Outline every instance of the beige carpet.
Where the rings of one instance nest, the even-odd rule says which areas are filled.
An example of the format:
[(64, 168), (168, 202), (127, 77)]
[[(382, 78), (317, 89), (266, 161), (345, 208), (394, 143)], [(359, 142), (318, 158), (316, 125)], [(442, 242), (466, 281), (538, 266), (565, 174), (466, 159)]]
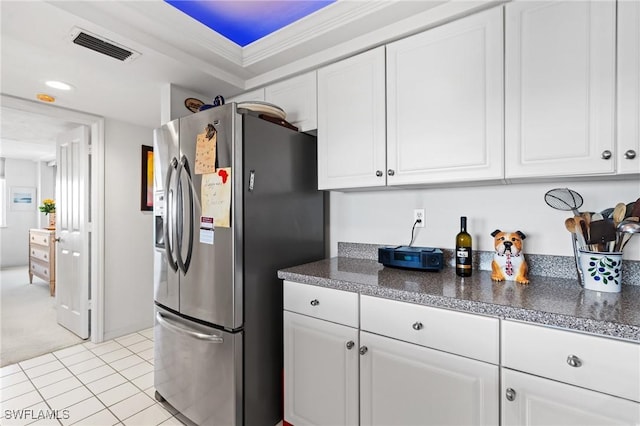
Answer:
[(83, 342), (79, 337), (56, 323), (55, 297), (50, 297), (48, 283), (36, 277), (33, 278), (33, 284), (29, 284), (28, 267), (20, 267), (8, 268), (0, 270), (0, 367), (35, 357), (53, 351)]

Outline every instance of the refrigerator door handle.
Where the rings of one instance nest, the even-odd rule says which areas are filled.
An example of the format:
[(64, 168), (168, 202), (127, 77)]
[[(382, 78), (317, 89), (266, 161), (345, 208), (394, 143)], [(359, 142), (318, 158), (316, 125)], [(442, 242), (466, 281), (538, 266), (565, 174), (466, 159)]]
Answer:
[[(189, 268), (193, 251), (194, 227), (193, 219), (194, 211), (194, 201), (193, 186), (190, 168), (186, 157), (182, 156), (177, 170), (178, 181), (181, 185), (183, 172), (185, 172), (188, 183), (187, 189), (188, 199), (188, 214), (185, 215), (184, 200), (182, 196), (182, 188), (179, 189), (180, 195), (179, 199), (180, 203), (179, 210), (182, 223), (177, 228), (178, 232), (177, 239), (178, 243), (177, 258), (177, 264), (185, 275)], [(188, 218), (188, 242), (186, 258), (182, 260), (182, 245), (185, 216)]]
[(166, 218), (163, 229), (167, 262), (173, 271), (177, 271), (178, 266), (174, 258), (172, 244), (171, 234), (175, 227), (176, 222), (174, 201), (175, 199), (175, 190), (170, 186), (173, 173), (177, 165), (177, 160), (175, 157), (171, 160), (166, 177), (165, 187), (168, 190), (166, 204)]
[(157, 312), (156, 317), (159, 324), (167, 329), (177, 333), (200, 340), (207, 341), (213, 343), (224, 343), (223, 337), (213, 334), (208, 334), (195, 331), (182, 327), (177, 323), (166, 318), (159, 312)]

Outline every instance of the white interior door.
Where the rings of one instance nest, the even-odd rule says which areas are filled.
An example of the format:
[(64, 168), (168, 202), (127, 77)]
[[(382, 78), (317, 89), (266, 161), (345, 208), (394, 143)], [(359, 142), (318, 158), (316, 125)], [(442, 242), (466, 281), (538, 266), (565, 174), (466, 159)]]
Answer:
[(89, 128), (84, 125), (59, 135), (57, 139), (57, 161), (58, 167), (56, 193), (56, 232), (57, 236), (56, 255), (56, 302), (58, 323), (84, 339), (89, 337), (89, 298), (90, 278), (89, 221), (90, 182), (89, 175), (90, 171)]

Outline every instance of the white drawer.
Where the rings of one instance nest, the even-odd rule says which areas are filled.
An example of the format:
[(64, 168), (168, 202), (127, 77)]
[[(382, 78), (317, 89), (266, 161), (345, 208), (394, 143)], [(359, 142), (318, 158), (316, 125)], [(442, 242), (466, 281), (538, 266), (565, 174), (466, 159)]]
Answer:
[(48, 234), (43, 234), (34, 232), (30, 232), (30, 239), (31, 243), (47, 246), (49, 245), (51, 236), (47, 233)]
[(368, 296), (361, 296), (361, 330), (370, 332), (432, 348), (464, 356), (495, 364), (499, 363), (499, 319), (420, 305)]
[(510, 321), (502, 321), (502, 363), (505, 367), (633, 400), (640, 401), (640, 344), (527, 324)]
[(47, 250), (36, 247), (31, 247), (30, 250), (30, 256), (33, 258), (41, 260), (45, 262), (49, 262), (50, 260), (49, 255), (49, 251)]
[(31, 262), (31, 272), (35, 275), (46, 280), (50, 280), (50, 270), (48, 266), (35, 262)]
[(353, 327), (358, 327), (358, 294), (344, 291), (310, 285), (284, 281), (284, 309), (306, 315), (342, 324)]

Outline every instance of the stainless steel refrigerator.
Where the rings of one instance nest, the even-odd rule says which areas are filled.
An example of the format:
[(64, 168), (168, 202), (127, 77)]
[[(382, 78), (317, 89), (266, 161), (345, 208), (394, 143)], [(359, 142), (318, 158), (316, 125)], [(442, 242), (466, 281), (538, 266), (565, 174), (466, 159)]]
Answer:
[[(274, 425), (281, 419), (282, 399), (282, 283), (277, 277), (277, 269), (324, 258), (324, 196), (317, 188), (316, 137), (294, 131), (261, 118), (254, 113), (237, 109), (235, 102), (204, 111), (170, 122), (154, 131), (154, 297), (155, 301), (154, 350), (154, 382), (157, 399), (164, 399), (193, 423), (201, 425)], [(196, 173), (196, 141), (200, 135), (211, 136), (214, 131), (216, 136), (215, 169), (231, 167), (230, 186), (229, 227), (212, 225), (202, 218), (202, 174)]]

